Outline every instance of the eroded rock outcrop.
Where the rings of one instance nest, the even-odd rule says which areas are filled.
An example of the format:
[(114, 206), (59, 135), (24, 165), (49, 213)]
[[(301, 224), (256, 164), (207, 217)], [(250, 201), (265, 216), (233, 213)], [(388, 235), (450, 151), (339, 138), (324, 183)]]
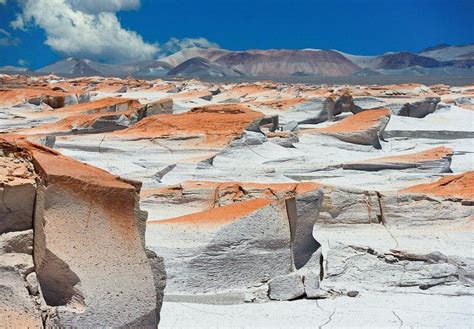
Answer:
[[(144, 248), (144, 236), (146, 215), (138, 206), (140, 183), (119, 178), (97, 168), (75, 161), (47, 148), (22, 140), (3, 140), (1, 144), (4, 156), (0, 158), (4, 162), (8, 162), (6, 175), (2, 173), (2, 189), (8, 193), (17, 193), (11, 186), (16, 183), (31, 186), (33, 198), (18, 193), (13, 197), (14, 205), (24, 202), (14, 209), (10, 200), (3, 204), (8, 211), (1, 219), (2, 227), (0, 243), (0, 267), (6, 271), (2, 277), (3, 297), (14, 295), (13, 299), (2, 299), (0, 315), (8, 326), (89, 326), (136, 326), (153, 328), (157, 326), (163, 283), (163, 268), (155, 255), (146, 255)], [(14, 217), (16, 208), (23, 210)]]
[(323, 103), (323, 111), (314, 122), (316, 123), (326, 121), (334, 121), (336, 116), (342, 113), (347, 112), (357, 113), (363, 110), (354, 103), (353, 97), (349, 90), (343, 90), (341, 94), (338, 97), (337, 94), (332, 94), (325, 99)]
[(312, 228), (318, 216), (322, 200), (322, 192), (318, 184), (267, 184), (220, 182), (189, 182), (179, 187), (152, 192), (161, 198), (163, 203), (171, 202), (192, 203), (201, 210), (184, 216), (149, 222), (147, 232), (147, 242), (150, 248), (163, 255), (168, 273), (167, 295), (171, 298), (196, 301), (196, 295), (209, 300), (218, 297), (237, 301), (266, 299), (269, 281), (273, 277), (273, 291), (268, 297), (278, 299), (292, 299), (302, 295), (291, 287), (285, 292), (278, 292), (282, 282), (300, 280), (295, 286), (304, 293), (304, 274), (295, 272), (305, 268), (307, 275), (315, 272), (319, 282), (319, 262), (315, 265), (310, 261), (319, 246), (312, 236)]
[(36, 298), (35, 294), (28, 291), (27, 284), (27, 278), (32, 272), (34, 267), (32, 254), (33, 246), (33, 213), (36, 190), (36, 177), (32, 165), (24, 159), (15, 157), (13, 153), (5, 152), (2, 146), (0, 154), (0, 188), (2, 195), (0, 207), (0, 325), (13, 328), (24, 327), (34, 328), (41, 327), (43, 323), (40, 308), (41, 302)]
[(287, 274), (292, 271), (291, 237), (289, 220), (284, 204), (273, 203), (266, 199), (254, 199), (237, 204), (233, 204), (216, 208), (200, 213), (150, 223), (150, 225), (159, 227), (154, 234), (159, 246), (153, 246), (154, 250), (164, 255), (168, 273), (167, 291), (171, 294), (230, 293), (250, 287), (256, 287), (274, 276)]
[(421, 184), (409, 187), (401, 192), (414, 193), (418, 193), (434, 195), (442, 197), (457, 197), (467, 201), (474, 199), (474, 173), (473, 171), (455, 175), (447, 176), (432, 183)]
[(379, 138), (384, 135), (382, 134), (389, 121), (391, 114), (389, 109), (375, 109), (361, 112), (335, 123), (328, 127), (310, 130), (306, 132), (317, 132), (332, 136), (343, 141), (357, 144), (368, 145), (372, 145), (377, 148), (381, 148)]
[(431, 97), (421, 101), (410, 103), (404, 104), (400, 111), (399, 110), (398, 115), (403, 116), (418, 118), (423, 118), (427, 115), (436, 111), (437, 105), (440, 101), (440, 97)]
[(344, 169), (371, 171), (388, 170), (386, 169), (401, 170), (414, 169), (418, 171), (427, 171), (432, 172), (447, 173), (451, 172), (450, 166), (453, 153), (452, 149), (444, 147), (435, 148), (420, 152), (403, 155), (378, 158), (344, 164), (343, 165)]
[(109, 97), (103, 99), (64, 107), (54, 112), (54, 115), (62, 119), (55, 122), (41, 125), (31, 129), (26, 129), (18, 131), (29, 135), (34, 134), (45, 135), (43, 134), (58, 135), (88, 133), (97, 133), (108, 132), (125, 129), (133, 125), (145, 117), (158, 114), (167, 114), (172, 113), (173, 102), (172, 99), (167, 98), (142, 104), (138, 100), (115, 97)]
[(203, 146), (206, 145), (217, 147), (225, 146), (238, 136), (251, 124), (256, 120), (262, 118), (262, 114), (251, 110), (246, 106), (238, 104), (217, 104), (208, 106), (194, 108), (188, 112), (180, 114), (166, 114), (149, 117), (142, 120), (130, 128), (120, 132), (117, 132), (117, 136), (129, 139), (158, 138), (179, 141), (185, 141), (188, 146), (194, 144)]
[(78, 99), (76, 94), (75, 94), (62, 91), (35, 87), (37, 88), (26, 88), (4, 89), (0, 90), (0, 106), (12, 106), (26, 102), (35, 105), (46, 104), (54, 109), (63, 107), (67, 105), (78, 104)]
[[(323, 268), (324, 275), (317, 298), (336, 294), (345, 294), (350, 291), (375, 292), (396, 292), (453, 295), (473, 294), (473, 258), (459, 249), (459, 245), (468, 245), (469, 237), (473, 235), (472, 226), (473, 215), (471, 183), (472, 172), (456, 176), (448, 176), (435, 183), (417, 185), (399, 192), (353, 191), (352, 194), (363, 195), (365, 200), (356, 200), (338, 188), (332, 188), (331, 201), (336, 196), (346, 196), (344, 201), (354, 200), (355, 204), (348, 207), (346, 202), (324, 202), (321, 215), (314, 229), (314, 236), (322, 244)], [(366, 276), (369, 270), (372, 275)]]

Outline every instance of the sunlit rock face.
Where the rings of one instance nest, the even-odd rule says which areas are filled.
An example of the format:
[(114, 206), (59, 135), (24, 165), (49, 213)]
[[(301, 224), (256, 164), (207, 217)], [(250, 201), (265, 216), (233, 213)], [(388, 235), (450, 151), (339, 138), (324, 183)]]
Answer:
[(2, 193), (3, 191), (0, 264), (5, 280), (2, 284), (2, 298), (0, 316), (6, 326), (51, 327), (61, 326), (131, 326), (156, 327), (159, 319), (163, 287), (155, 284), (154, 276), (166, 275), (161, 265), (161, 273), (152, 270), (159, 270), (157, 255), (150, 254), (150, 263), (144, 248), (144, 239), (146, 215), (139, 207), (139, 191), (142, 184), (112, 175), (102, 170), (79, 162), (50, 149), (6, 134), (0, 141), (2, 149)]
[[(163, 208), (169, 203), (193, 204), (197, 207), (202, 207), (202, 211), (163, 220), (149, 221), (147, 239), (150, 248), (163, 256), (167, 267), (168, 279), (166, 295), (192, 301), (195, 295), (211, 300), (214, 295), (220, 295), (239, 301), (260, 299), (267, 294), (268, 287), (266, 283), (272, 278), (289, 275), (304, 267), (315, 254), (319, 246), (312, 236), (312, 228), (317, 219), (322, 202), (322, 193), (321, 186), (313, 183), (291, 184), (273, 184), (191, 181), (172, 189), (155, 190), (151, 196), (161, 195), (160, 203)], [(184, 194), (194, 194), (192, 200), (187, 199)], [(302, 276), (299, 283), (303, 286)]]

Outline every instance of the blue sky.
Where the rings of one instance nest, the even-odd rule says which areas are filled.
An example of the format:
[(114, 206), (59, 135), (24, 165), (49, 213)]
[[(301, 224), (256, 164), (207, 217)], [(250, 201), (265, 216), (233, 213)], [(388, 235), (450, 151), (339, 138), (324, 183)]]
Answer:
[(33, 68), (41, 67), (61, 58), (71, 56), (85, 57), (105, 62), (123, 62), (156, 58), (178, 49), (192, 45), (211, 46), (215, 45), (232, 50), (283, 48), (298, 49), (307, 48), (336, 49), (355, 54), (370, 55), (402, 50), (415, 51), (441, 43), (462, 44), (474, 42), (474, 29), (472, 19), (474, 11), (474, 0), (304, 0), (210, 0), (204, 1), (186, 0), (66, 0), (0, 0), (0, 65), (26, 65)]

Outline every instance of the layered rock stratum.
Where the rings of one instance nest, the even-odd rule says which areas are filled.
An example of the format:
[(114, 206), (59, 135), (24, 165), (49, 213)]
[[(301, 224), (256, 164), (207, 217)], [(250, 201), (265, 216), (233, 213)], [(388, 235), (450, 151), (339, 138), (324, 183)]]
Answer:
[[(2, 200), (0, 204), (0, 251), (1, 289), (0, 314), (10, 326), (155, 326), (161, 317), (160, 327), (207, 327), (214, 322), (223, 327), (300, 326), (435, 327), (470, 327), (474, 318), (471, 310), (474, 278), (472, 249), (474, 210), (473, 180), (474, 164), (474, 85), (461, 86), (408, 84), (390, 85), (308, 85), (265, 81), (250, 83), (210, 83), (197, 80), (162, 81), (95, 77), (67, 79), (54, 76), (31, 77), (3, 75), (0, 97), (0, 137), (3, 152), (0, 161)], [(210, 50), (208, 60), (214, 62), (225, 53)], [(184, 55), (168, 59), (181, 63), (187, 61)], [(231, 57), (239, 70), (239, 57)], [(160, 315), (162, 297), (165, 301)]]

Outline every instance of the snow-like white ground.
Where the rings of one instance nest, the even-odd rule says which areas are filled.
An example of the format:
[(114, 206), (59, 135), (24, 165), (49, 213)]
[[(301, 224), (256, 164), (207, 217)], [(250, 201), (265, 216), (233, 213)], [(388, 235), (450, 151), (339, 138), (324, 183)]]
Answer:
[(299, 300), (288, 302), (272, 302), (257, 304), (217, 305), (168, 302), (164, 302), (161, 314), (161, 321), (159, 327), (163, 329), (195, 328), (343, 328), (474, 328), (474, 300), (468, 296), (455, 297), (418, 295), (385, 294), (381, 295), (373, 294), (354, 297), (341, 297), (334, 299), (312, 300)]

